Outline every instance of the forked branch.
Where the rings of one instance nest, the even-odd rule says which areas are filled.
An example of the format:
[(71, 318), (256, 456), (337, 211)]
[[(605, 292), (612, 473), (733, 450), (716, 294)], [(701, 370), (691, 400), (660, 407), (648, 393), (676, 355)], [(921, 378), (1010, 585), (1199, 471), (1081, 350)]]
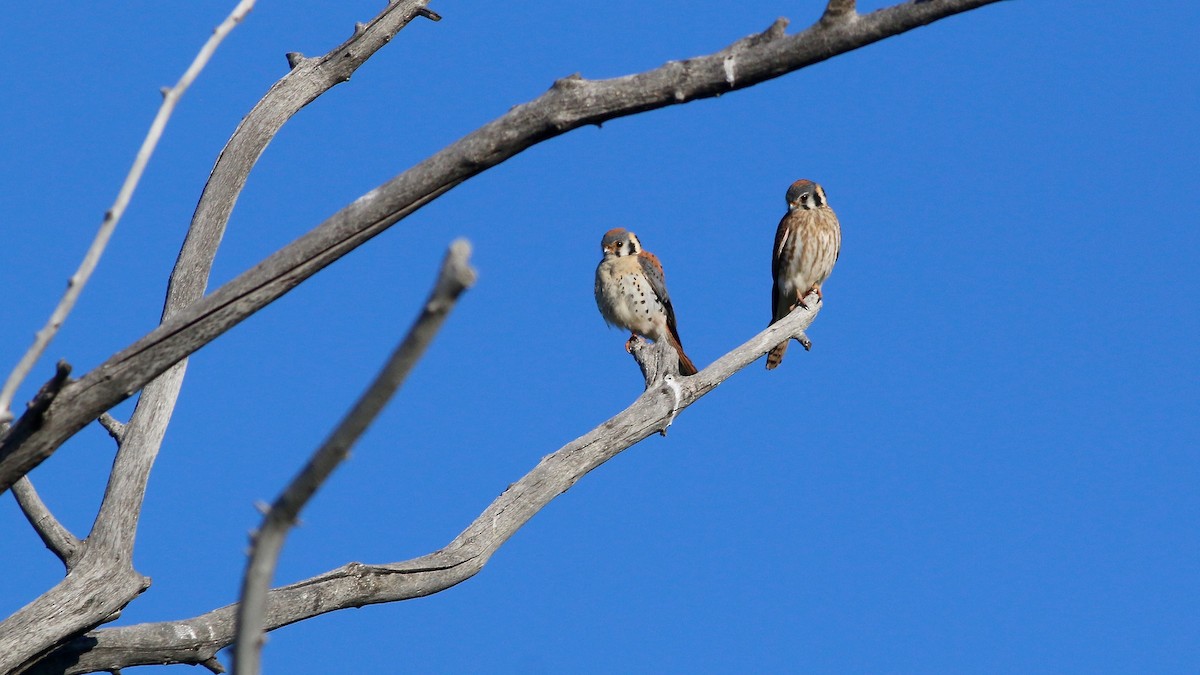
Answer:
[(462, 182), (543, 141), (576, 128), (748, 87), (914, 28), (1000, 0), (929, 0), (903, 3), (832, 25), (818, 23), (797, 35), (784, 35), (782, 20), (763, 33), (743, 39), (714, 54), (676, 62), (639, 74), (594, 82), (575, 77), (562, 79), (538, 99), (517, 107), (350, 204), (315, 229), (183, 311), (70, 386), (54, 404), (53, 418), (41, 430), (16, 444), (7, 439), (0, 445), (0, 492), (55, 451), (71, 435), (170, 367), (342, 256)]
[[(348, 564), (312, 578), (268, 591), (263, 624), (267, 631), (339, 609), (404, 600), (435, 594), (466, 580), (481, 570), (495, 551), (538, 512), (591, 471), (638, 442), (664, 429), (680, 412), (785, 339), (800, 337), (822, 307), (817, 301), (772, 325), (692, 377), (664, 380), (646, 390), (629, 407), (581, 437), (542, 459), (530, 472), (509, 487), (448, 545), (428, 555), (402, 562), (380, 565)], [(96, 630), (70, 642), (38, 663), (32, 673), (84, 673), (145, 664), (201, 664), (234, 641), (236, 605), (230, 605), (188, 620), (145, 624)]]
[(99, 261), (138, 184), (179, 99), (207, 64), (223, 40), (254, 6), (256, 0), (242, 0), (214, 31), (175, 86), (163, 91), (163, 100), (157, 113), (113, 204), (105, 215), (95, 237), (77, 271), (70, 277), (66, 291), (43, 328), (36, 334), (34, 342), (18, 363), (0, 390), (0, 423), (12, 418), (10, 408), (15, 392), (41, 356), (69, 314)]

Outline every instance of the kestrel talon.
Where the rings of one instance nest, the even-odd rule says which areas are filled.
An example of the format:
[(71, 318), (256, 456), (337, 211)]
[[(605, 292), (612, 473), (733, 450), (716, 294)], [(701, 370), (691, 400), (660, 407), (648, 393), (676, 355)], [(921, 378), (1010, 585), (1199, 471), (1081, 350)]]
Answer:
[(692, 375), (699, 371), (684, 352), (679, 337), (674, 310), (666, 286), (662, 267), (656, 256), (644, 250), (635, 234), (618, 227), (605, 233), (601, 243), (603, 258), (596, 269), (595, 294), (597, 305), (606, 323), (632, 332), (630, 340), (639, 335), (658, 341), (667, 340), (678, 354), (680, 375)]
[[(781, 320), (797, 307), (807, 307), (803, 299), (812, 291), (821, 299), (821, 286), (831, 273), (840, 251), (840, 226), (834, 211), (829, 207), (823, 187), (809, 180), (801, 179), (791, 185), (786, 192), (788, 211), (778, 225), (772, 257), (772, 323)], [(768, 353), (766, 368), (773, 369), (780, 364), (790, 341), (785, 340)]]

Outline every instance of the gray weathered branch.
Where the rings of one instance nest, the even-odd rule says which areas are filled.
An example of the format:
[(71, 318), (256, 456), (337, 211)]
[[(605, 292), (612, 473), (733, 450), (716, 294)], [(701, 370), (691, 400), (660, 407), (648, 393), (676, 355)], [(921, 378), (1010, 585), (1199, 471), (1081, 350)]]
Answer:
[(49, 550), (61, 560), (68, 571), (73, 567), (81, 542), (56, 519), (42, 500), (27, 475), (16, 482), (13, 487), (13, 494), (26, 518)]
[[(169, 282), (163, 313), (164, 323), (204, 295), (213, 261), (233, 208), (255, 163), (278, 131), (299, 110), (336, 85), (348, 80), (353, 72), (415, 18), (428, 0), (393, 1), (367, 24), (360, 24), (347, 41), (320, 57), (305, 59), (277, 82), (243, 119), (219, 156), (201, 196)], [(120, 548), (131, 550), (146, 484), (176, 402), (186, 370), (186, 360), (180, 360), (146, 386), (128, 423), (94, 530), (118, 540)]]
[(107, 431), (110, 436), (119, 446), (123, 440), (125, 432), (125, 424), (119, 421), (109, 413), (101, 413), (98, 420), (102, 427)]
[[(448, 545), (433, 553), (403, 562), (380, 565), (351, 563), (309, 579), (269, 591), (263, 626), (273, 629), (336, 610), (427, 596), (461, 583), (481, 570), (496, 550), (539, 511), (591, 471), (643, 439), (665, 428), (680, 412), (785, 339), (801, 336), (822, 307), (816, 301), (772, 325), (692, 377), (669, 378), (646, 390), (629, 407), (581, 437), (542, 459), (530, 472), (509, 487)], [(236, 605), (229, 605), (188, 620), (102, 629), (87, 634), (67, 644), (38, 663), (31, 673), (84, 673), (145, 664), (200, 664), (234, 641)]]
[(576, 76), (564, 78), (536, 100), (520, 105), (350, 204), (315, 229), (172, 318), (68, 387), (53, 404), (50, 422), (24, 439), (0, 442), (0, 492), (55, 451), (59, 445), (100, 414), (146, 385), (150, 380), (342, 256), (462, 182), (540, 142), (579, 127), (748, 87), (914, 28), (1000, 0), (931, 0), (899, 4), (857, 17), (855, 21), (815, 25), (796, 35), (785, 36), (783, 19), (763, 33), (739, 41), (715, 54), (674, 62), (640, 74), (592, 82)]
[(0, 422), (11, 420), (10, 405), (16, 390), (31, 370), (70, 313), (101, 257), (138, 184), (179, 99), (207, 64), (221, 42), (244, 18), (254, 6), (256, 0), (241, 0), (231, 13), (213, 32), (176, 85), (163, 91), (163, 100), (157, 113), (113, 204), (106, 213), (98, 230), (78, 269), (69, 279), (67, 289), (45, 325), (36, 335), (34, 342), (18, 363), (0, 390)]
[[(105, 620), (144, 590), (149, 581), (132, 569), (132, 552), (147, 482), (181, 387), (187, 361), (180, 361), (145, 387), (129, 423), (124, 426), (105, 413), (100, 416), (101, 422), (118, 443), (118, 451), (99, 513), (83, 547), (97, 549), (81, 557), (84, 562), (79, 569), (70, 569), (68, 578), (0, 625), (0, 665), (6, 662), (3, 656), (19, 654), (6, 640), (21, 641), (23, 650), (49, 644)], [(360, 24), (352, 37), (324, 56), (307, 60), (275, 84), (239, 125), (219, 157), (202, 194), (170, 279), (163, 313), (164, 321), (203, 296), (214, 257), (233, 207), (251, 169), (277, 131), (297, 111), (334, 86), (349, 79), (350, 75), (417, 15), (428, 0), (393, 1), (367, 24)], [(28, 434), (42, 423), (40, 415), (24, 415), (13, 431)], [(36, 634), (22, 636), (19, 625), (36, 625)], [(49, 397), (38, 408), (44, 412), (50, 401)], [(234, 10), (237, 17), (245, 2)]]
[(349, 453), (351, 447), (375, 419), (403, 382), (426, 350), (462, 293), (475, 282), (476, 274), (469, 264), (470, 244), (460, 239), (453, 243), (448, 251), (433, 289), (414, 325), (389, 358), (383, 369), (330, 436), (264, 515), (263, 523), (256, 534), (244, 577), (236, 618), (236, 635), (234, 659), (236, 675), (259, 675), (264, 615), (268, 591), (286, 535), (309, 500)]

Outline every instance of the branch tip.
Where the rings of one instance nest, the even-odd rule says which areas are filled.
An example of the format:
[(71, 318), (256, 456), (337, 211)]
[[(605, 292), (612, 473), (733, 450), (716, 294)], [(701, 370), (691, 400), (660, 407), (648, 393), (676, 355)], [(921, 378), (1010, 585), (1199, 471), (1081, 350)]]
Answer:
[(100, 415), (98, 421), (101, 425), (116, 442), (119, 446), (123, 442), (125, 433), (125, 424), (117, 420), (109, 413), (105, 412)]
[(455, 297), (476, 283), (478, 276), (477, 272), (470, 264), (470, 257), (472, 253), (472, 244), (465, 238), (458, 238), (452, 242), (448, 249), (443, 266), (443, 274), (439, 286), (443, 283), (451, 283), (458, 288), (451, 293)]
[(223, 665), (214, 657), (210, 657), (200, 663), (211, 672), (217, 675), (223, 675), (226, 671)]
[(472, 246), (466, 238), (458, 238), (450, 244), (430, 296), (415, 323), (394, 350), (381, 370), (329, 436), (313, 454), (265, 513), (260, 528), (252, 537), (252, 544), (242, 583), (240, 598), (235, 616), (234, 669), (240, 675), (259, 675), (268, 590), (285, 539), (291, 527), (297, 524), (301, 510), (348, 456), (354, 444), (376, 419), (427, 349), (453, 307), (458, 296), (475, 281), (475, 271), (468, 265)]
[(787, 27), (791, 21), (785, 17), (779, 17), (761, 34), (769, 40), (775, 40), (785, 36)]
[(415, 11), (418, 15), (430, 20), (430, 21), (437, 22), (442, 19), (441, 15), (425, 7), (420, 7)]

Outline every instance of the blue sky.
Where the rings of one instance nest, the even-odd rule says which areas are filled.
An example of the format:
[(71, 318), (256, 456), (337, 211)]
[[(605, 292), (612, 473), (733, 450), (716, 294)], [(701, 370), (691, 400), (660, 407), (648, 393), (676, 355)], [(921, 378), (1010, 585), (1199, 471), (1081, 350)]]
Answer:
[[(641, 392), (641, 374), (593, 306), (592, 279), (603, 231), (626, 226), (662, 259), (687, 352), (703, 366), (762, 329), (769, 317), (769, 251), (788, 183), (805, 176), (823, 184), (843, 226), (843, 248), (807, 353), (794, 348), (778, 371), (751, 366), (682, 414), (666, 438), (652, 437), (594, 472), (533, 519), (471, 581), (430, 598), (327, 615), (271, 634), (264, 660), (269, 672), (1194, 672), (1200, 660), (1200, 456), (1196, 170), (1200, 7), (1177, 0), (1146, 9), (1134, 3), (1009, 2), (968, 13), (737, 93), (578, 130), (537, 147), (451, 191), (196, 354), (150, 486), (134, 560), (155, 585), (126, 609), (120, 624), (187, 618), (235, 600), (256, 500), (271, 500), (346, 410), (412, 321), (452, 238), (471, 238), (480, 276), (402, 391), (309, 508), (285, 548), (276, 583), (294, 582), (348, 562), (398, 562), (440, 548), (537, 460), (621, 410)], [(319, 223), (338, 208), (565, 76), (612, 77), (715, 51), (787, 14), (795, 31), (820, 15), (822, 2), (620, 2), (434, 6), (443, 22), (417, 21), (352, 77), (291, 120), (264, 154), (235, 211), (214, 271), (213, 288)], [(44, 321), (113, 197), (160, 100), (233, 2), (13, 5), (0, 11), (0, 32), (15, 62), (0, 75), (0, 286), (8, 295), (0, 331), (0, 365), (7, 373)], [(240, 118), (286, 69), (284, 52), (324, 53), (379, 10), (380, 2), (263, 2), (187, 93), (91, 286), (18, 400), (26, 400), (60, 357), (84, 372), (155, 326), (169, 269), (211, 163)], [(81, 535), (92, 521), (113, 451), (110, 439), (93, 424), (33, 473), (34, 481), (59, 517)], [(7, 496), (0, 500), (0, 614), (9, 614), (62, 576)]]

